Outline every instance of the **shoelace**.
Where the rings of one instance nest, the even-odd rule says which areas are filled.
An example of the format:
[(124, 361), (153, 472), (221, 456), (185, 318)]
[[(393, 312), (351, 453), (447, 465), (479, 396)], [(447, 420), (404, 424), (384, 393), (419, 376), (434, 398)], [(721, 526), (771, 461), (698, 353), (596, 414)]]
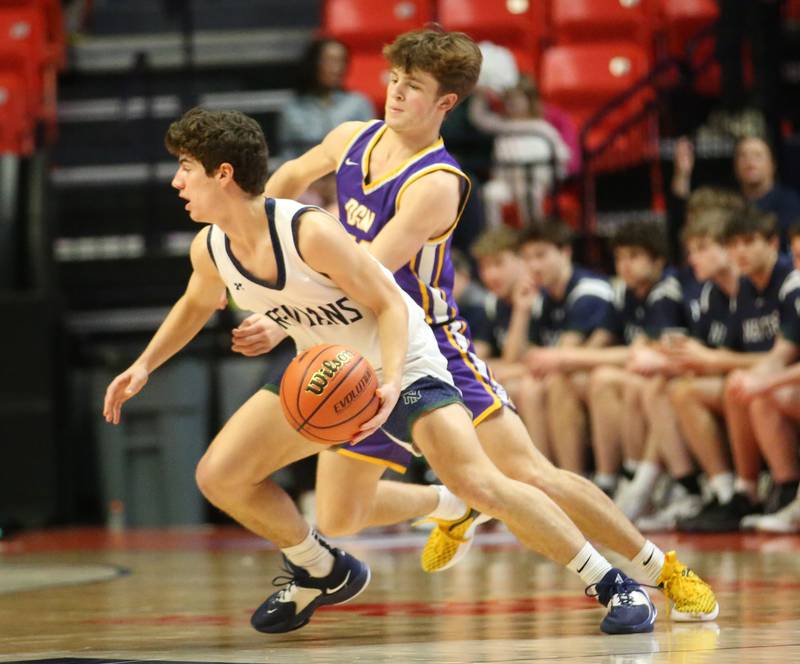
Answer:
[(615, 595), (619, 597), (620, 605), (629, 606), (633, 604), (633, 599), (631, 593), (642, 588), (650, 588), (657, 589), (657, 587), (646, 584), (641, 584), (630, 578), (626, 578), (621, 582), (617, 582), (611, 585), (607, 603), (603, 603), (599, 593), (597, 583), (587, 586), (584, 592), (587, 597), (593, 598), (597, 598), (606, 606)]
[(278, 575), (272, 579), (272, 585), (277, 588), (283, 587), (279, 592), (277, 596), (277, 601), (284, 602), (289, 602), (296, 586), (296, 575), (294, 571), (283, 565), (282, 570), (285, 574)]
[(697, 599), (697, 595), (700, 595), (701, 591), (710, 588), (707, 583), (694, 573), (688, 567), (676, 574), (671, 575), (664, 583), (664, 589), (668, 591), (676, 586), (683, 586), (684, 592), (680, 593), (684, 598), (687, 594), (694, 595), (693, 599)]

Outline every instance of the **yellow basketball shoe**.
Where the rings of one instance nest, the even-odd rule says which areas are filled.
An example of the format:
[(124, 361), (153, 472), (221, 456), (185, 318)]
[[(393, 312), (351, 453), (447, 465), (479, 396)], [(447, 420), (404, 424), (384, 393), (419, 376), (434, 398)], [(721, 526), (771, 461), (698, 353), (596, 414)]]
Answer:
[(451, 567), (464, 557), (472, 546), (475, 530), (477, 526), (490, 520), (490, 516), (482, 514), (474, 509), (468, 508), (464, 516), (454, 520), (446, 520), (435, 518), (426, 519), (417, 523), (432, 522), (437, 525), (431, 532), (421, 555), (421, 565), (423, 570), (430, 573), (442, 571)]
[(677, 559), (675, 550), (666, 554), (663, 568), (657, 583), (664, 593), (668, 600), (668, 613), (674, 621), (682, 622), (714, 620), (718, 616), (719, 607), (713, 591), (710, 586), (690, 569), (684, 565)]

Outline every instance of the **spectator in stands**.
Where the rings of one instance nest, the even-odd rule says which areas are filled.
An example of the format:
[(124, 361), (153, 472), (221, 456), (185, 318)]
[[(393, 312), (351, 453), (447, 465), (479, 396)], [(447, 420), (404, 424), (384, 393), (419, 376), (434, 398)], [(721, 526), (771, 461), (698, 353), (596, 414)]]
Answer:
[[(762, 367), (770, 367), (771, 360), (762, 361), (764, 356), (782, 336), (793, 341), (796, 331), (791, 327), (797, 315), (796, 307), (800, 305), (800, 277), (787, 259), (779, 257), (777, 227), (774, 216), (749, 209), (733, 217), (727, 225), (725, 233), (728, 249), (743, 275), (736, 298), (732, 345), (738, 351), (761, 354), (753, 356)], [(736, 386), (742, 380), (735, 371), (725, 385), (722, 401), (724, 415), (733, 455), (735, 478), (732, 472), (718, 428), (714, 425), (707, 397), (681, 399), (680, 392), (675, 393), (675, 404), (686, 439), (709, 478), (716, 499), (708, 505), (695, 517), (678, 521), (678, 529), (687, 532), (724, 532), (737, 531), (744, 516), (762, 511), (757, 492), (757, 481), (761, 463), (761, 455), (748, 410), (742, 407)], [(766, 460), (779, 483), (768, 502), (767, 510), (774, 513), (793, 499), (797, 486), (786, 484), (795, 480), (772, 466), (769, 455)]]
[(642, 456), (644, 442), (644, 422), (641, 410), (640, 397), (645, 381), (641, 375), (627, 370), (625, 366), (632, 356), (632, 348), (649, 345), (665, 331), (678, 328), (683, 317), (681, 307), (682, 293), (679, 281), (666, 268), (666, 237), (661, 227), (649, 222), (633, 221), (622, 224), (612, 242), (618, 279), (613, 286), (613, 302), (607, 317), (582, 348), (564, 348), (534, 349), (527, 354), (526, 361), (530, 369), (543, 376), (558, 371), (591, 370), (588, 399), (596, 467), (595, 482), (611, 496), (616, 489), (623, 459), (625, 472), (631, 477)]
[[(738, 141), (734, 150), (734, 174), (744, 198), (761, 211), (774, 213), (777, 217), (781, 251), (788, 252), (788, 227), (800, 219), (800, 196), (794, 191), (776, 182), (776, 165), (774, 155), (769, 144), (760, 137), (745, 137)], [(686, 215), (686, 201), (689, 197), (694, 161), (693, 145), (685, 136), (676, 142), (670, 206), (670, 225), (676, 234)]]
[(561, 179), (566, 175), (571, 153), (557, 129), (545, 119), (539, 94), (533, 82), (527, 76), (521, 76), (515, 86), (505, 90), (502, 98), (503, 114), (491, 110), (488, 90), (480, 89), (474, 93), (469, 106), (469, 116), (472, 124), (483, 132), (494, 135), (492, 179), (483, 187), (487, 218), (490, 227), (504, 223), (503, 210), (512, 204), (517, 206), (516, 226), (521, 219), (541, 216), (544, 197), (556, 179)]
[(348, 64), (349, 54), (344, 44), (332, 38), (319, 38), (312, 41), (307, 48), (302, 59), (292, 100), (283, 108), (279, 120), (278, 134), (281, 144), (281, 162), (298, 156), (319, 143), (333, 128), (346, 121), (353, 120), (367, 121), (375, 117), (375, 111), (370, 101), (360, 93), (344, 90), (343, 86)]
[[(293, 97), (282, 110), (278, 122), (281, 151), (277, 161), (281, 163), (298, 156), (321, 142), (328, 132), (343, 122), (352, 120), (365, 121), (375, 117), (374, 109), (370, 101), (360, 93), (344, 90), (343, 86), (348, 64), (349, 54), (345, 45), (332, 38), (317, 38), (308, 45), (300, 65)], [(338, 217), (338, 206), (336, 196), (335, 177), (331, 175), (314, 182), (300, 199), (304, 202), (318, 205)]]

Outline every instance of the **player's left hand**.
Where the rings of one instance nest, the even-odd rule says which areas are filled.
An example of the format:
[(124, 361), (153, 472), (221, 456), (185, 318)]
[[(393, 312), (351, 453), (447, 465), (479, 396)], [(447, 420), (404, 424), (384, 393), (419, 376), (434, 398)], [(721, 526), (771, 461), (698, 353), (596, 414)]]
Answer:
[(232, 332), (232, 350), (249, 357), (253, 357), (269, 352), (287, 336), (286, 332), (276, 323), (263, 314), (253, 314), (248, 317), (236, 328)]
[(733, 372), (729, 379), (729, 389), (736, 400), (744, 404), (748, 403), (757, 397), (769, 391), (767, 380), (767, 376), (750, 371), (745, 371), (739, 370)]
[(355, 444), (363, 440), (373, 434), (388, 418), (395, 406), (400, 396), (400, 386), (394, 382), (386, 383), (377, 389), (376, 393), (382, 401), (379, 409), (375, 415), (361, 426), (359, 434), (352, 440), (351, 444)]
[(631, 357), (626, 364), (625, 368), (629, 371), (644, 376), (652, 376), (666, 369), (667, 365), (667, 359), (663, 354), (651, 348), (644, 347), (632, 349)]
[(523, 361), (532, 375), (537, 378), (543, 378), (552, 373), (560, 371), (563, 367), (561, 361), (560, 349), (556, 347), (533, 347), (523, 356)]
[(662, 347), (662, 351), (668, 358), (671, 364), (677, 372), (697, 371), (701, 371), (710, 366), (713, 361), (713, 352), (708, 348), (694, 339), (686, 338), (679, 343), (666, 344)]

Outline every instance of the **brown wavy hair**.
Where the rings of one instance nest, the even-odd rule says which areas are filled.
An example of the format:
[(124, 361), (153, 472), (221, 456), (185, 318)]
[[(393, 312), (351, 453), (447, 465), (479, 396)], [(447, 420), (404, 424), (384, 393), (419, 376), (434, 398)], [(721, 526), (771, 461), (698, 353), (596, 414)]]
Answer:
[(202, 164), (207, 175), (211, 176), (223, 162), (233, 165), (233, 178), (242, 190), (252, 195), (259, 195), (263, 193), (268, 173), (267, 163), (268, 149), (262, 129), (254, 119), (238, 111), (212, 111), (198, 107), (188, 111), (179, 119), (171, 123), (165, 137), (165, 145), (168, 151), (177, 157), (188, 155)]
[(454, 93), (458, 96), (458, 104), (471, 93), (477, 83), (482, 62), (482, 54), (476, 43), (466, 34), (459, 32), (447, 32), (440, 29), (429, 28), (405, 33), (397, 37), (393, 43), (384, 47), (383, 54), (391, 66), (400, 68), (407, 72), (417, 70), (430, 74), (438, 82), (440, 95)]

